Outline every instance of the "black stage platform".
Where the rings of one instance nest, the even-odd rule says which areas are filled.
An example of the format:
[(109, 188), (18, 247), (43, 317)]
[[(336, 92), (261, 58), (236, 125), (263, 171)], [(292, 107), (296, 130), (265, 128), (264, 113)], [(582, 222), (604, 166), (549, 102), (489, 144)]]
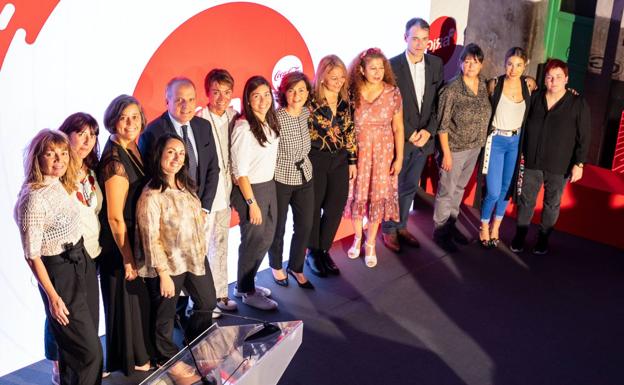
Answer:
[[(305, 322), (303, 343), (280, 382), (285, 385), (348, 384), (489, 385), (624, 385), (624, 254), (621, 250), (559, 232), (552, 234), (551, 255), (537, 257), (527, 252), (516, 255), (503, 245), (495, 250), (482, 250), (476, 242), (449, 256), (431, 242), (432, 225), (430, 196), (417, 201), (418, 210), (410, 215), (409, 229), (423, 242), (420, 249), (405, 248), (399, 255), (391, 253), (377, 240), (379, 265), (371, 270), (360, 260), (350, 261), (345, 255), (352, 238), (335, 243), (331, 251), (342, 272), (342, 276), (322, 279), (309, 274), (317, 290), (308, 292), (292, 284), (285, 289), (274, 284), (269, 271), (259, 273), (258, 283), (270, 287), (280, 308), (275, 312), (254, 311), (241, 303), (239, 314), (271, 320), (301, 319)], [(0, 378), (2, 385), (50, 384), (50, 366), (45, 360)], [(476, 237), (477, 213), (464, 207), (462, 221), (466, 233)], [(134, 384), (141, 380), (114, 373), (104, 384)], [(513, 234), (513, 220), (505, 220), (501, 237), (508, 241)], [(233, 324), (238, 320), (222, 317), (218, 323)], [(530, 241), (534, 241), (536, 228), (532, 231)]]

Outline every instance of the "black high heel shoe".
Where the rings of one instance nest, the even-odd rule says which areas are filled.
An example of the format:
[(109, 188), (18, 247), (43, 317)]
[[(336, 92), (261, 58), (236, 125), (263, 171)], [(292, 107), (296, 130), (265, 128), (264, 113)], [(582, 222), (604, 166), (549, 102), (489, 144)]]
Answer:
[(287, 276), (283, 279), (278, 279), (273, 276), (273, 279), (276, 284), (283, 287), (287, 287), (289, 284), (288, 274)]
[(295, 274), (291, 269), (287, 269), (288, 274), (290, 274), (295, 280), (300, 288), (309, 289), (315, 289), (314, 285), (308, 279), (307, 281), (303, 283), (299, 282), (296, 275)]

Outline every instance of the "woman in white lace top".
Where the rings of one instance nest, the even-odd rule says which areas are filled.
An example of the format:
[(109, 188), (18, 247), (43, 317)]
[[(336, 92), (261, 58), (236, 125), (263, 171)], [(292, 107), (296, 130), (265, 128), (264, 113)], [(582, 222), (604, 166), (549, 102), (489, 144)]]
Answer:
[(93, 321), (86, 296), (78, 294), (87, 292), (87, 254), (83, 243), (79, 208), (76, 200), (71, 197), (76, 188), (76, 163), (66, 135), (59, 131), (44, 129), (37, 134), (30, 144), (25, 160), (25, 181), (20, 192), (15, 211), (15, 217), (20, 232), (25, 258), (39, 284), (47, 318), (58, 344), (60, 367), (60, 384), (101, 384), (102, 352), (97, 332), (97, 327)]

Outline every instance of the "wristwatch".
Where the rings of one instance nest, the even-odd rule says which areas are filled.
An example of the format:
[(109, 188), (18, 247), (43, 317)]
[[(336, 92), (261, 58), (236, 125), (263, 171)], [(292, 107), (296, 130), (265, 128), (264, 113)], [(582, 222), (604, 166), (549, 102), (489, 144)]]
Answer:
[(248, 198), (250, 199), (246, 199), (247, 206), (248, 205), (250, 205), (254, 203), (256, 201), (252, 198)]

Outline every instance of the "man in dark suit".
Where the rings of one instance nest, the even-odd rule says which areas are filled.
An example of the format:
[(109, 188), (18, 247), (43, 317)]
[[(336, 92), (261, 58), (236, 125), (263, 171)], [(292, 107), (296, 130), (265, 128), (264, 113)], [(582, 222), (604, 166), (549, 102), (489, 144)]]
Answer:
[[(157, 139), (167, 133), (176, 133), (182, 138), (189, 158), (188, 167), (189, 174), (197, 184), (198, 189), (197, 193), (200, 200), (203, 212), (210, 213), (217, 189), (219, 174), (219, 168), (215, 142), (210, 124), (207, 120), (195, 116), (196, 102), (196, 92), (194, 83), (190, 79), (183, 77), (176, 77), (169, 81), (166, 88), (166, 98), (167, 110), (159, 117), (149, 123), (139, 139), (138, 148), (147, 166), (148, 174), (152, 174), (155, 167), (159, 167), (158, 161), (155, 165), (152, 158)], [(187, 321), (186, 310), (188, 303), (188, 296), (180, 296), (177, 305), (177, 312), (183, 322)], [(213, 291), (207, 295), (216, 296), (214, 285), (210, 271), (207, 267), (206, 275), (210, 276), (211, 286), (203, 289)], [(154, 288), (153, 296), (158, 296), (159, 288)]]
[(398, 178), (400, 222), (386, 221), (382, 223), (383, 239), (385, 246), (396, 252), (400, 251), (400, 240), (414, 247), (418, 247), (419, 243), (413, 234), (409, 233), (406, 226), (410, 207), (419, 185), (420, 177), (428, 156), (434, 152), (434, 139), (438, 126), (435, 114), (437, 95), (443, 81), (443, 64), (440, 58), (425, 53), (429, 37), (430, 26), (426, 21), (420, 18), (412, 18), (406, 24), (404, 38), (407, 45), (406, 51), (392, 58), (390, 62), (400, 90), (403, 102), (403, 113), (405, 136), (404, 159), (403, 166)]
[(178, 77), (169, 81), (166, 88), (166, 96), (167, 110), (159, 117), (148, 124), (144, 132), (140, 136), (138, 145), (142, 156), (147, 162), (148, 173), (152, 174), (153, 167), (157, 167), (157, 164), (152, 164), (152, 156), (155, 144), (159, 137), (167, 133), (177, 133), (184, 141), (189, 160), (189, 173), (198, 185), (198, 196), (205, 211), (210, 212), (218, 184), (219, 168), (214, 139), (210, 123), (205, 119), (195, 116), (196, 100), (196, 92), (194, 83), (188, 78)]

